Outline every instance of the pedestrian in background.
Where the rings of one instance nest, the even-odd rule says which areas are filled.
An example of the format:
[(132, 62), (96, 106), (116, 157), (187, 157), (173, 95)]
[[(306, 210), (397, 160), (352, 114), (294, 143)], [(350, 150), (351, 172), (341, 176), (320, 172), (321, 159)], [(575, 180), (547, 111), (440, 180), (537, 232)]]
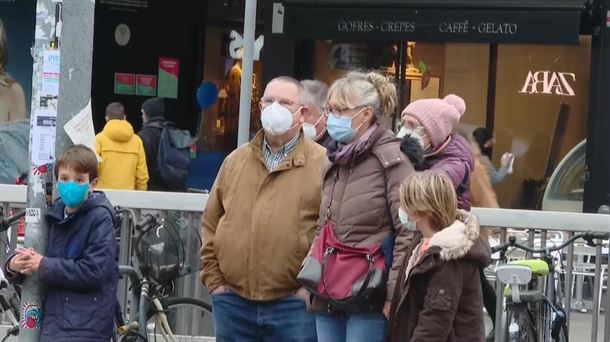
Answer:
[(261, 120), (263, 128), (251, 142), (236, 149), (223, 162), (211, 192), (202, 218), (203, 244), (201, 252), (203, 265), (202, 279), (211, 293), (216, 337), (217, 342), (242, 341), (277, 341), (316, 342), (315, 317), (307, 313), (310, 300), (307, 291), (301, 290), (296, 278), (301, 264), (308, 251), (315, 232), (320, 204), (322, 178), (320, 177), (326, 157), (324, 148), (304, 136), (301, 128), (308, 108), (304, 103), (307, 96), (300, 82), (290, 77), (279, 77), (268, 83), (260, 103), (262, 113)]
[(491, 161), (492, 155), (492, 147), (495, 140), (492, 133), (487, 129), (483, 127), (479, 127), (473, 131), (472, 135), (477, 143), (481, 154), (480, 160), (487, 169), (488, 170), (488, 174), (492, 184), (498, 184), (502, 182), (511, 171), (511, 165), (514, 160), (514, 156), (510, 153), (504, 153), (501, 159), (501, 167), (497, 170)]
[(478, 223), (475, 216), (465, 211), (458, 210), (456, 194), (451, 180), (444, 174), (435, 172), (425, 171), (407, 178), (401, 187), (401, 223), (405, 226), (418, 231), (409, 253), (410, 257), (403, 264), (392, 304), (392, 312), (390, 320), (390, 342), (416, 341), (455, 342), (484, 341), (484, 323), (483, 319), (481, 283), (479, 277), (479, 269), (487, 266), (492, 259), (488, 241), (480, 237)]
[[(323, 194), (318, 225), (318, 237), (322, 234), (333, 234), (344, 246), (353, 247), (381, 245), (386, 261), (386, 276), (377, 291), (361, 303), (366, 309), (362, 310), (338, 308), (326, 297), (316, 296), (314, 302), (318, 340), (326, 342), (380, 342), (385, 340), (387, 329), (387, 316), (400, 264), (412, 239), (412, 232), (399, 228), (398, 213), (400, 203), (398, 189), (403, 179), (414, 171), (407, 157), (400, 151), (400, 142), (392, 131), (381, 126), (379, 120), (393, 112), (397, 101), (396, 88), (383, 76), (376, 73), (359, 73), (355, 72), (334, 82), (329, 91), (328, 104), (324, 111), (328, 118), (327, 129), (330, 136), (335, 142), (328, 151), (328, 158), (332, 164), (324, 174)], [(312, 251), (316, 246), (319, 240), (315, 240)], [(324, 283), (331, 287), (336, 284)]]
[[(499, 208), (497, 197), (492, 185), (489, 174), (478, 145), (474, 138), (470, 138), (474, 159), (474, 168), (471, 177), (472, 204), (474, 207), (493, 208)], [(480, 276), (482, 287), (484, 306), (492, 322), (492, 329), (485, 340), (489, 342), (494, 342), (496, 315), (496, 295), (494, 286), (487, 280), (483, 267), (480, 270)], [(489, 240), (490, 234), (494, 229), (493, 227), (481, 227), (480, 233), (481, 237), (487, 241)]]
[(328, 86), (323, 82), (316, 80), (302, 80), (301, 83), (306, 91), (307, 95), (305, 103), (309, 109), (307, 113), (303, 127), (304, 134), (309, 138), (312, 139), (328, 149), (334, 144), (334, 140), (329, 136), (327, 129), (327, 117), (324, 115), (323, 110), (327, 100), (328, 90)]
[(137, 134), (142, 140), (145, 152), (148, 171), (149, 175), (148, 190), (153, 191), (167, 191), (178, 190), (166, 185), (161, 176), (158, 165), (158, 148), (164, 126), (167, 121), (165, 115), (165, 102), (163, 98), (153, 98), (145, 101), (141, 107), (143, 126)]
[(132, 126), (126, 119), (124, 107), (121, 103), (116, 102), (108, 105), (105, 114), (106, 124), (103, 130), (96, 137), (96, 152), (100, 158), (99, 169), (99, 177), (98, 188), (103, 189), (134, 190), (146, 190), (149, 178), (144, 147), (141, 138), (135, 134)]

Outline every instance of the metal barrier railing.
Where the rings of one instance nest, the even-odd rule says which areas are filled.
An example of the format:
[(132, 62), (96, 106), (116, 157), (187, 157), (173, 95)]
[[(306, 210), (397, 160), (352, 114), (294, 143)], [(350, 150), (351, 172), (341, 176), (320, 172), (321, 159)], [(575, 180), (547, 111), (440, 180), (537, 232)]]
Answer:
[[(481, 226), (498, 227), (502, 229), (501, 244), (506, 240), (506, 228), (529, 231), (529, 238), (533, 241), (536, 231), (542, 244), (546, 243), (547, 231), (558, 231), (567, 232), (567, 238), (576, 232), (592, 231), (597, 232), (610, 232), (610, 215), (556, 212), (503, 209), (473, 208), (472, 211), (479, 219)], [(158, 211), (162, 214), (168, 211), (181, 211), (198, 229), (200, 217), (208, 197), (206, 194), (120, 191), (104, 191), (114, 205), (132, 209), (139, 213), (150, 210)], [(7, 207), (23, 207), (26, 200), (26, 186), (8, 185), (0, 185), (0, 205)], [(205, 299), (209, 295), (195, 274), (184, 279), (178, 284), (180, 295), (196, 297)], [(567, 251), (567, 265), (565, 277), (566, 290), (565, 307), (571, 308), (571, 287), (574, 265), (574, 248), (572, 244)], [(594, 294), (594, 308), (591, 326), (591, 341), (596, 342), (598, 333), (599, 317), (599, 297), (601, 282), (596, 280)], [(604, 341), (610, 341), (610, 294), (604, 304), (605, 308)], [(131, 252), (130, 239), (121, 239), (120, 264), (128, 263)], [(595, 267), (595, 278), (599, 279), (601, 272), (601, 263), (602, 247), (598, 246), (595, 251), (596, 260)], [(119, 298), (126, 298), (126, 288), (119, 290)], [(192, 331), (194, 335), (206, 333), (193, 327)], [(497, 285), (499, 302), (502, 298), (501, 287)], [(16, 239), (11, 238), (11, 246), (15, 248)], [(498, 305), (498, 310), (502, 310), (502, 306)], [(196, 322), (192, 322), (193, 326), (197, 326)], [(570, 317), (567, 309), (569, 323)]]

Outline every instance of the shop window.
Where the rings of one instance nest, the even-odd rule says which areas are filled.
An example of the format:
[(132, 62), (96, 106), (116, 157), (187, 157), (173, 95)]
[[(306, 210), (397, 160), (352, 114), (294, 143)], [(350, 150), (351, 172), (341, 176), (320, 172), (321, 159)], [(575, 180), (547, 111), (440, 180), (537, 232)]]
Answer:
[[(329, 84), (351, 70), (366, 69), (384, 73), (398, 84), (396, 67), (400, 67), (398, 47), (409, 49), (404, 53), (409, 67), (405, 72), (405, 86), (397, 89), (402, 100), (398, 113), (410, 102), (418, 99), (441, 97), (453, 93), (463, 97), (467, 105), (467, 110), (461, 121), (459, 131), (469, 136), (476, 127), (493, 127), (494, 145), (491, 159), (496, 168), (500, 168), (500, 160), (505, 151), (515, 155), (512, 172), (500, 183), (494, 185), (501, 206), (507, 208), (540, 209), (548, 179), (557, 165), (586, 135), (587, 112), (591, 43), (590, 38), (583, 37), (578, 45), (499, 44), (497, 50), (495, 93), (491, 94), (495, 100), (495, 107), (488, 111), (488, 90), (495, 87), (489, 87), (490, 51), (489, 44), (390, 42), (382, 44), (316, 41), (314, 45), (314, 77)], [(569, 196), (580, 196), (575, 189)], [(488, 119), (488, 112), (494, 115)]]
[[(204, 68), (204, 79), (216, 83), (219, 89), (218, 99), (212, 108), (203, 111), (200, 132), (200, 142), (205, 152), (222, 152), (227, 153), (236, 148), (237, 141), (241, 85), (242, 66), (241, 61), (242, 46), (239, 42), (241, 41), (241, 29), (231, 27), (209, 26), (206, 31), (205, 59)], [(263, 90), (261, 86), (262, 63), (260, 59), (254, 62), (254, 71), (252, 83), (250, 135), (253, 136), (260, 128), (260, 113), (259, 102)]]

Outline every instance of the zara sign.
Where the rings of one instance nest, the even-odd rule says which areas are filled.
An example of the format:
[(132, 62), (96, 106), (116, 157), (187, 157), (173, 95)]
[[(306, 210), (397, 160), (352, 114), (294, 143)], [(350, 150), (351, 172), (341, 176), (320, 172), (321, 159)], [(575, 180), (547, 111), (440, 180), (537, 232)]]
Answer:
[(573, 73), (549, 71), (535, 71), (537, 72), (528, 71), (526, 79), (522, 88), (518, 93), (533, 94), (542, 94), (566, 96), (575, 96), (573, 84), (576, 80), (575, 74)]

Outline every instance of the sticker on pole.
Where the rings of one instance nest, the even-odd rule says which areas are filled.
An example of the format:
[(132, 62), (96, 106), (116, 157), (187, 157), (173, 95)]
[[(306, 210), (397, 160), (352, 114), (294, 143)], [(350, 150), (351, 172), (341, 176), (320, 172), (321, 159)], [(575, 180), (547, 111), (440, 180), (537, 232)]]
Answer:
[(41, 218), (41, 212), (40, 208), (26, 208), (26, 212), (25, 219), (26, 223), (39, 223)]
[(20, 320), (22, 329), (35, 330), (40, 330), (42, 326), (43, 316), (43, 311), (41, 305), (36, 303), (27, 303), (27, 302), (22, 305), (21, 316)]

